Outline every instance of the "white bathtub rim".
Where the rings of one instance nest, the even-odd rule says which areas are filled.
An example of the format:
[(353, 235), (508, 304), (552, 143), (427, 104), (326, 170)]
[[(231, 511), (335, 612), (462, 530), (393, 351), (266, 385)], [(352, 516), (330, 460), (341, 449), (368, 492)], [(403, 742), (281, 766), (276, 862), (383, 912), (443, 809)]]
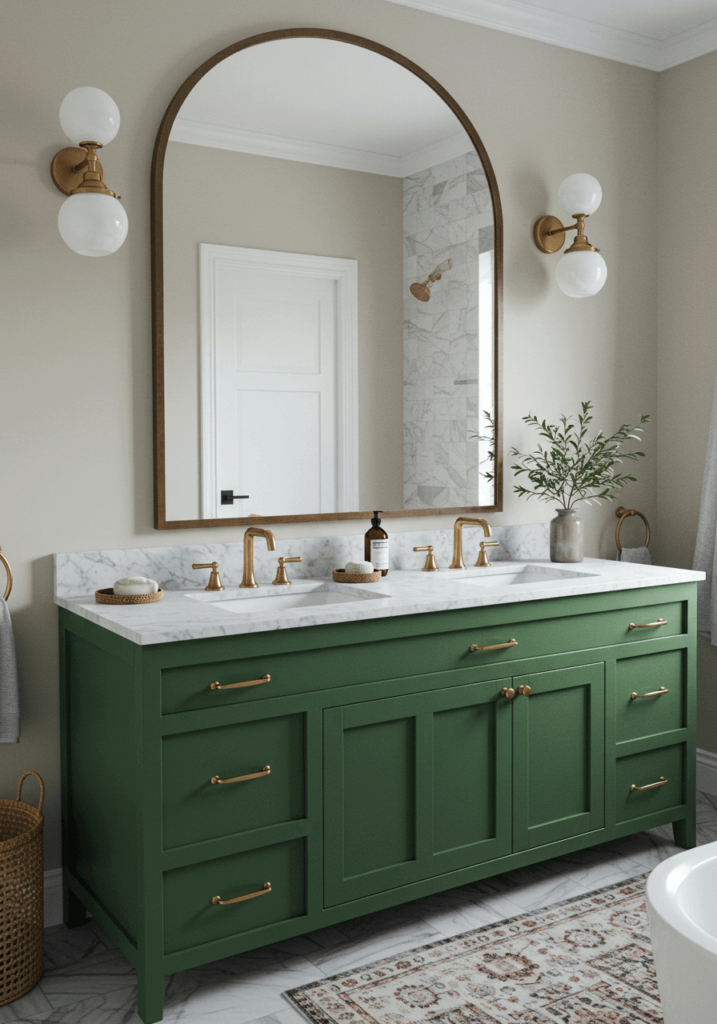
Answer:
[(684, 911), (678, 896), (678, 890), (695, 868), (714, 861), (715, 885), (717, 885), (717, 841), (678, 854), (665, 860), (652, 871), (647, 880), (646, 895), (649, 904), (654, 912), (668, 926), (699, 948), (717, 956), (717, 936), (709, 934)]

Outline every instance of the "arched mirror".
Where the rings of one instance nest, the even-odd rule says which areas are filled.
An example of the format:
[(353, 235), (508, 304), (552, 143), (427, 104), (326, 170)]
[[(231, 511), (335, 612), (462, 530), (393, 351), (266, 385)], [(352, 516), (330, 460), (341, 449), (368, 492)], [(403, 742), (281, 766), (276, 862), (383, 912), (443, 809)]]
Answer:
[(214, 55), (185, 82), (166, 111), (157, 139), (152, 170), (155, 438), (155, 526), (159, 529), (266, 522), (364, 518), (375, 508), (396, 516), (500, 510), (502, 503), (499, 371), (502, 256), (501, 208), (493, 171), (476, 131), (454, 99), (432, 78), (406, 58), (369, 40), (330, 31), (290, 30), (253, 37)]

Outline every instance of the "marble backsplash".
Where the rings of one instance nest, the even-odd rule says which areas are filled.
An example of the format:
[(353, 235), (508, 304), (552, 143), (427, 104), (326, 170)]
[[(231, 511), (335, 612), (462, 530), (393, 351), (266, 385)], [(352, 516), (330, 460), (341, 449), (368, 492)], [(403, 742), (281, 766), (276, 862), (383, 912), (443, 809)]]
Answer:
[[(79, 597), (113, 585), (117, 578), (142, 574), (156, 580), (163, 589), (192, 589), (206, 586), (209, 570), (192, 570), (192, 563), (217, 561), (224, 587), (236, 587), (242, 581), (243, 545), (240, 540), (226, 543), (198, 544), (55, 554), (55, 595), (62, 598)], [(255, 575), (260, 584), (270, 583), (275, 575), (279, 557), (301, 556), (302, 562), (286, 566), (291, 579), (331, 576), (332, 569), (344, 567), (349, 560), (363, 559), (363, 536), (349, 536), (278, 539), (276, 552), (268, 552), (263, 538), (254, 538)], [(442, 569), (451, 563), (453, 544), (453, 529), (390, 534), (390, 519), (383, 522), (390, 537), (390, 566), (394, 569), (421, 569), (426, 555), (414, 552), (412, 547), (433, 544), (437, 561)], [(491, 562), (549, 558), (549, 524), (538, 524), (492, 527), (492, 539), (499, 541), (499, 547), (488, 549)], [(463, 549), (466, 566), (476, 562), (483, 533), (480, 528), (464, 527)]]

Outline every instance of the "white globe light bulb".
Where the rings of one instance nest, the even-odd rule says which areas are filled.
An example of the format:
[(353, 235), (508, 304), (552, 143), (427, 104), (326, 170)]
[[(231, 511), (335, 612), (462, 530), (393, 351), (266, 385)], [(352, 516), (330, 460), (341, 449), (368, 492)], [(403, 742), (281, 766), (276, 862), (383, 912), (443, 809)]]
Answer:
[(101, 89), (85, 86), (73, 90), (65, 96), (60, 107), (60, 121), (62, 129), (72, 142), (78, 145), (82, 142), (92, 141), (104, 146), (113, 140), (119, 130), (120, 118), (118, 107), (112, 98)]
[(67, 198), (60, 208), (58, 219), (58, 228), (65, 243), (78, 254), (88, 256), (104, 256), (113, 253), (119, 249), (125, 240), (128, 229), (128, 221), (126, 212), (120, 202), (114, 197), (101, 193), (78, 193)]
[(588, 215), (592, 214), (599, 208), (602, 198), (602, 189), (597, 179), (588, 173), (576, 173), (566, 178), (562, 183), (558, 191), (558, 200), (564, 211), (571, 216), (582, 213)]
[(595, 251), (578, 251), (564, 254), (558, 263), (556, 270), (556, 279), (559, 287), (567, 296), (576, 298), (593, 296), (601, 290), (607, 278), (607, 265), (601, 254)]

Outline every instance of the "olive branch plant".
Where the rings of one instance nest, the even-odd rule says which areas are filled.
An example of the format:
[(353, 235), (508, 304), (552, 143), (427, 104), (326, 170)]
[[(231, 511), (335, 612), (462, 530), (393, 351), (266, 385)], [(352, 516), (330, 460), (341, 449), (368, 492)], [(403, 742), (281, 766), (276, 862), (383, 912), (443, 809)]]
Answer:
[(525, 473), (533, 488), (517, 483), (514, 488), (516, 493), (530, 498), (534, 496), (543, 501), (559, 501), (562, 508), (572, 509), (578, 501), (614, 500), (618, 489), (627, 483), (637, 481), (635, 476), (617, 471), (616, 466), (626, 459), (635, 461), (646, 454), (641, 451), (623, 452), (620, 447), (629, 439), (642, 440), (638, 435), (643, 432), (643, 424), (650, 423), (650, 415), (642, 414), (639, 426), (622, 425), (611, 436), (606, 436), (601, 429), (592, 439), (587, 439), (593, 406), (591, 402), (581, 402), (582, 412), (576, 417), (561, 416), (558, 424), (549, 424), (531, 414), (523, 417), (524, 422), (536, 428), (547, 444), (538, 444), (537, 450), (529, 454), (523, 454), (514, 447), (510, 455), (520, 461), (511, 466), (517, 476)]

